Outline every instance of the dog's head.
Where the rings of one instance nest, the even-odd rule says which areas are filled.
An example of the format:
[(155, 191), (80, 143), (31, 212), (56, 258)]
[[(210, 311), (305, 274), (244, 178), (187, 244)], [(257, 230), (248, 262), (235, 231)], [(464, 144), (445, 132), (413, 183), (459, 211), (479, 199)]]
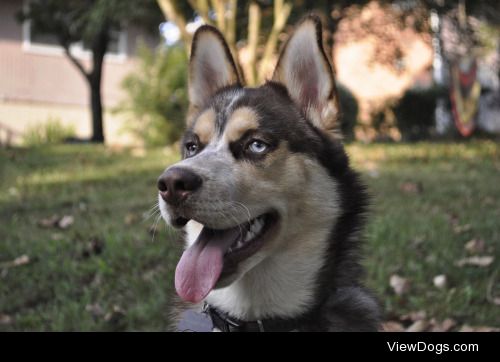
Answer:
[(336, 214), (337, 187), (331, 172), (342, 173), (347, 166), (347, 159), (340, 144), (333, 136), (338, 110), (333, 71), (322, 47), (321, 25), (318, 19), (311, 16), (302, 21), (283, 49), (271, 81), (257, 88), (244, 88), (229, 49), (221, 34), (213, 27), (203, 26), (195, 34), (191, 53), (189, 84), (190, 110), (187, 118), (187, 130), (182, 141), (183, 160), (169, 167), (158, 180), (160, 210), (165, 220), (173, 226), (188, 228), (187, 248), (178, 264), (176, 272), (176, 289), (183, 299), (194, 302), (200, 301), (213, 289), (229, 285), (267, 258), (298, 243), (303, 228), (324, 228)]

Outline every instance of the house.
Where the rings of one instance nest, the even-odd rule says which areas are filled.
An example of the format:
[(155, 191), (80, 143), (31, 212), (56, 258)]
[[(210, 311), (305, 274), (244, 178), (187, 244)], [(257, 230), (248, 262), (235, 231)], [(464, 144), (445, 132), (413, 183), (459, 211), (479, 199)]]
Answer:
[[(34, 125), (45, 122), (49, 119), (59, 119), (61, 123), (73, 125), (78, 137), (89, 138), (91, 133), (90, 94), (87, 83), (81, 74), (65, 55), (63, 50), (57, 43), (55, 37), (36, 33), (27, 21), (21, 25), (14, 16), (26, 3), (22, 0), (1, 0), (0, 5), (0, 142), (5, 142), (8, 137), (12, 143), (19, 143), (23, 132)], [(104, 120), (105, 134), (107, 143), (123, 144), (134, 142), (131, 136), (122, 132), (124, 121), (123, 117), (110, 112), (124, 96), (121, 86), (121, 82), (127, 74), (133, 70), (137, 60), (135, 56), (138, 45), (142, 42), (151, 46), (157, 45), (160, 38), (132, 26), (115, 33), (104, 61), (102, 85), (103, 103), (105, 111)], [(80, 44), (73, 44), (71, 51), (86, 67), (90, 67), (91, 53)]]

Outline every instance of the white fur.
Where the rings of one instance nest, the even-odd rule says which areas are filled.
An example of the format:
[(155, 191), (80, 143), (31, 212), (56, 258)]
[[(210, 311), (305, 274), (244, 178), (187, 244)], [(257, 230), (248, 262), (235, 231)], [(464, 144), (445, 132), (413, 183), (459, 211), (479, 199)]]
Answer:
[[(206, 299), (209, 303), (240, 319), (261, 319), (269, 317), (281, 317), (294, 316), (304, 311), (313, 300), (316, 276), (325, 262), (324, 258), (328, 237), (337, 217), (337, 193), (335, 183), (322, 167), (314, 161), (309, 161), (307, 166), (310, 177), (310, 187), (304, 191), (302, 200), (280, 200), (267, 195), (258, 201), (267, 206), (271, 205), (279, 209), (282, 217), (280, 231), (276, 238), (254, 255), (240, 264), (238, 268), (238, 279), (227, 287), (213, 290)], [(201, 230), (201, 224), (191, 221), (186, 226), (188, 246), (195, 241)], [(286, 203), (302, 203), (303, 209)]]

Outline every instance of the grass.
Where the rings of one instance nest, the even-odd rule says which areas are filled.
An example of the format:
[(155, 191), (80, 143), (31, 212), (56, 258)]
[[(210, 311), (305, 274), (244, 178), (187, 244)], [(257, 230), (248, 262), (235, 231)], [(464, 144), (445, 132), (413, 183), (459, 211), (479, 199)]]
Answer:
[[(168, 321), (169, 297), (173, 291), (173, 272), (179, 253), (175, 235), (162, 226), (156, 228), (154, 239), (151, 230), (156, 217), (146, 218), (155, 201), (155, 180), (165, 167), (177, 159), (175, 152), (163, 149), (148, 150), (145, 155), (128, 150), (115, 150), (93, 145), (69, 145), (27, 149), (0, 150), (0, 330), (164, 330)], [(366, 250), (367, 282), (379, 295), (388, 318), (423, 309), (429, 316), (437, 319), (454, 318), (459, 324), (500, 326), (499, 307), (487, 300), (500, 290), (500, 178), (500, 146), (488, 140), (460, 144), (432, 144), (350, 145), (348, 149), (355, 167), (362, 172), (373, 196), (372, 214), (366, 231), (367, 241)], [(468, 256), (463, 244), (475, 237), (484, 240), (487, 249), (480, 254), (495, 256), (493, 263), (487, 267), (455, 266), (456, 261)], [(74, 223), (66, 229), (40, 226), (40, 221), (54, 216), (72, 215)], [(401, 296), (395, 294), (388, 282), (393, 273), (410, 280), (410, 289)], [(440, 274), (447, 275), (448, 286), (440, 290), (433, 285), (433, 277)], [(30, 261), (14, 267), (11, 262), (24, 254)]]

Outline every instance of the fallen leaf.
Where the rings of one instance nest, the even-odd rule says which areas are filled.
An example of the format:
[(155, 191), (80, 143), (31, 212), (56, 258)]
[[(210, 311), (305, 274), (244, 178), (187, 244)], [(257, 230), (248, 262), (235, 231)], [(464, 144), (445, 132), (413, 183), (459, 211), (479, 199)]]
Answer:
[(471, 266), (486, 267), (493, 263), (494, 257), (492, 256), (474, 256), (472, 257), (464, 258), (456, 262), (455, 265), (459, 267), (467, 266)]
[(500, 328), (493, 327), (487, 326), (475, 326), (463, 325), (459, 330), (459, 332), (500, 332)]
[(417, 248), (421, 246), (424, 243), (425, 239), (425, 238), (421, 236), (417, 236), (411, 241), (411, 245)]
[(448, 218), (450, 223), (453, 227), (457, 227), (458, 225), (459, 220), (458, 215), (457, 215), (454, 213), (448, 213)]
[(57, 222), (57, 226), (61, 229), (66, 229), (74, 223), (74, 217), (70, 215), (65, 215)]
[(52, 228), (56, 227), (62, 229), (66, 229), (74, 223), (74, 217), (70, 215), (66, 215), (62, 217), (56, 216), (58, 215), (53, 215), (53, 216), (39, 220), (37, 224), (41, 227), (46, 228)]
[(61, 233), (55, 233), (51, 234), (51, 239), (54, 241), (59, 241), (64, 239), (64, 235)]
[(50, 216), (52, 217), (42, 219), (38, 221), (38, 225), (41, 227), (48, 228), (55, 227), (57, 224), (59, 220), (59, 217), (56, 215)]
[(406, 193), (422, 193), (423, 191), (423, 187), (421, 183), (419, 182), (405, 182), (400, 184), (400, 190)]
[(471, 230), (471, 225), (469, 224), (459, 225), (457, 224), (453, 226), (453, 232), (456, 234), (461, 234), (467, 232)]
[(98, 319), (104, 315), (104, 311), (101, 306), (97, 303), (93, 303), (95, 304), (90, 304), (86, 305), (85, 310), (90, 313), (94, 319)]
[(6, 314), (0, 314), (0, 325), (8, 325), (12, 323), (13, 321), (12, 317)]
[(464, 247), (466, 251), (470, 253), (471, 254), (478, 254), (484, 252), (485, 248), (485, 243), (483, 239), (474, 238), (466, 243)]
[(405, 329), (403, 325), (399, 322), (395, 321), (389, 321), (382, 323), (382, 325), (381, 330), (384, 332), (403, 332)]
[(456, 321), (450, 318), (448, 318), (441, 322), (437, 322), (434, 318), (429, 322), (431, 326), (430, 331), (433, 332), (447, 332), (454, 328), (456, 325)]
[(410, 282), (407, 279), (394, 274), (390, 278), (389, 284), (397, 295), (402, 295), (408, 291), (410, 286)]
[(423, 320), (418, 320), (414, 322), (411, 326), (406, 329), (406, 332), (422, 332), (426, 330), (428, 328), (429, 324), (425, 319), (421, 319)]
[(5, 269), (9, 268), (16, 267), (28, 264), (30, 261), (30, 257), (25, 254), (23, 255), (18, 257), (11, 261), (0, 263), (0, 268)]
[(446, 288), (447, 284), (447, 279), (446, 275), (438, 275), (434, 277), (433, 282), (436, 288), (442, 289)]
[(101, 239), (97, 238), (91, 238), (86, 244), (82, 252), (82, 257), (84, 258), (88, 258), (92, 256), (93, 255), (97, 255), (101, 254), (104, 248), (104, 243)]
[(450, 318), (447, 318), (441, 323), (441, 327), (442, 331), (446, 332), (449, 331), (457, 325), (456, 321)]
[(112, 330), (124, 330), (126, 327), (126, 319), (125, 321), (126, 314), (124, 310), (119, 306), (118, 305), (114, 305), (111, 311), (107, 313), (104, 317), (104, 320), (108, 323)]
[(110, 321), (113, 317), (115, 315), (123, 315), (124, 317), (125, 313), (124, 311), (120, 306), (116, 305), (113, 305), (112, 310), (106, 314), (104, 318), (106, 321)]
[(428, 316), (427, 315), (426, 311), (422, 310), (418, 311), (414, 311), (403, 315), (398, 318), (402, 321), (409, 321), (413, 322), (424, 319)]

